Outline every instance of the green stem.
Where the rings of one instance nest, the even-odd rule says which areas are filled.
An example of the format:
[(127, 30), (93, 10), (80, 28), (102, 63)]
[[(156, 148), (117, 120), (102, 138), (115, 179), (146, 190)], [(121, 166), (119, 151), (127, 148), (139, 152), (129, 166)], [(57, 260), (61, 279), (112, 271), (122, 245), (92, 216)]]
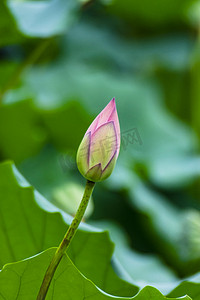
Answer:
[(89, 200), (94, 188), (95, 183), (91, 181), (87, 180), (86, 185), (82, 200), (77, 211), (75, 216), (62, 241), (56, 251), (50, 263), (46, 272), (39, 292), (37, 298), (37, 300), (44, 300), (46, 296), (51, 282), (55, 272), (63, 256), (71, 242), (83, 217), (88, 204)]

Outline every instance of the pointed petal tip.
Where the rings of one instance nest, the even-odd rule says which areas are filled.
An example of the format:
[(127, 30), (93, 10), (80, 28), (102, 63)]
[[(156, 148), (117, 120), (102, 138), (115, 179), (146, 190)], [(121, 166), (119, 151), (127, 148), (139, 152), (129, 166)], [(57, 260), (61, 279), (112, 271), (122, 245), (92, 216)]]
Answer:
[(106, 107), (107, 109), (112, 110), (115, 108), (116, 108), (116, 104), (115, 97), (113, 97), (109, 102)]
[(113, 97), (110, 102), (114, 104), (116, 103), (115, 98), (116, 97)]

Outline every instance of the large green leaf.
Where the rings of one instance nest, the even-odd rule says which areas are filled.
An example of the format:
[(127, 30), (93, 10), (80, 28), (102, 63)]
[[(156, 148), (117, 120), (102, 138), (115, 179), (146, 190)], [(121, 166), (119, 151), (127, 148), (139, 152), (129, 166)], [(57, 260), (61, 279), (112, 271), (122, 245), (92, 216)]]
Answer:
[(18, 25), (20, 31), (24, 34), (28, 36), (35, 37), (48, 37), (54, 35), (63, 34), (68, 28), (74, 20), (76, 16), (79, 6), (78, 1), (68, 0), (69, 1), (61, 0), (35, 1), (15, 1), (11, 0), (7, 2), (11, 12), (15, 18)]
[(176, 295), (180, 295), (178, 296), (184, 295), (185, 291), (187, 291), (187, 295), (188, 295), (194, 300), (199, 300), (200, 298), (200, 282), (199, 284), (200, 277), (200, 273), (199, 273), (189, 278), (188, 278), (180, 283), (177, 287), (173, 289), (173, 291), (169, 293), (169, 297), (176, 297)]
[(158, 37), (150, 37), (146, 38), (134, 37), (128, 39), (127, 35), (125, 34), (126, 28), (119, 31), (116, 27), (109, 23), (102, 24), (101, 20), (97, 20), (87, 19), (83, 17), (76, 25), (72, 27), (67, 36), (63, 36), (64, 45), (68, 50), (67, 55), (71, 62), (72, 61), (83, 63), (84, 62), (96, 68), (104, 69), (107, 72), (111, 70), (115, 70), (116, 74), (121, 72), (123, 69), (123, 74), (132, 71), (137, 74), (137, 71), (142, 69), (143, 73), (151, 71), (152, 72), (161, 66), (168, 69), (176, 71), (186, 69), (190, 62), (190, 54), (195, 44), (195, 40), (192, 40), (191, 37), (184, 33), (184, 34), (163, 35)]
[[(0, 259), (1, 267), (7, 263), (14, 262), (30, 257), (52, 246), (58, 246), (63, 237), (68, 226), (63, 219), (70, 223), (71, 218), (67, 215), (63, 214), (63, 218), (59, 212), (55, 207), (37, 193), (31, 187), (11, 164), (6, 162), (0, 165)], [(111, 266), (111, 259), (114, 247), (113, 243), (109, 239), (108, 232), (95, 232), (93, 228), (82, 224), (82, 230), (79, 230), (70, 246), (68, 253), (79, 270), (101, 288), (105, 291), (114, 294), (128, 296), (134, 295), (139, 288), (122, 280), (116, 275)], [(45, 208), (48, 212), (40, 208), (38, 203)]]
[[(80, 273), (72, 263), (68, 257), (65, 254), (56, 271), (47, 296), (47, 300), (65, 300), (66, 297), (72, 300), (83, 299), (103, 300), (110, 299), (115, 299), (124, 300), (128, 299), (141, 300), (167, 300), (168, 298), (163, 296), (159, 291), (152, 287), (146, 287), (134, 297), (128, 298), (114, 297), (105, 293), (99, 289), (89, 280)], [(0, 273), (0, 300), (9, 300), (13, 299), (20, 300), (35, 300), (46, 269), (55, 251), (53, 248), (45, 252), (30, 259), (18, 263), (6, 265)], [(180, 299), (188, 300), (192, 298), (185, 296)], [(170, 298), (171, 300), (175, 300), (180, 298)], [(99, 272), (97, 268), (95, 272)]]

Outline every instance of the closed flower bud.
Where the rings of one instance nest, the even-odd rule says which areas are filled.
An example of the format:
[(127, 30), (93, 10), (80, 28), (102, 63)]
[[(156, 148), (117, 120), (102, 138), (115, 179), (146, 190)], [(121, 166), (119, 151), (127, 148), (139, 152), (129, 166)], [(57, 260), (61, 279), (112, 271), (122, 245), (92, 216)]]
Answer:
[(105, 179), (110, 176), (112, 172), (114, 167), (119, 153), (120, 143), (120, 129), (118, 117), (116, 107), (115, 100), (114, 97), (95, 119), (90, 126), (86, 132), (80, 145), (77, 154), (77, 162), (78, 168), (81, 174), (87, 179), (94, 182), (101, 181)]

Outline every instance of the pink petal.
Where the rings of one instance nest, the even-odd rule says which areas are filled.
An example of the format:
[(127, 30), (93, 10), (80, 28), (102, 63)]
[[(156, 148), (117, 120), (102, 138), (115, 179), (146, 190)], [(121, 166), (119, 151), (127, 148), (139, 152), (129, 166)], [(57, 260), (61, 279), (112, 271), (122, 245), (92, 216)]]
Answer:
[(118, 116), (116, 106), (115, 106), (108, 120), (108, 122), (113, 121), (115, 126), (116, 133), (117, 139), (117, 157), (119, 152), (120, 146), (120, 128)]
[(90, 160), (89, 164), (90, 168), (95, 165), (101, 163), (102, 167), (102, 169), (104, 169), (106, 165), (107, 165), (111, 158), (117, 150), (117, 139), (115, 127), (113, 121), (108, 122), (102, 125), (95, 131), (91, 137), (90, 154)]
[(107, 122), (109, 122), (108, 121), (114, 110), (116, 110), (115, 98), (113, 98), (94, 120), (88, 129), (86, 133), (88, 133), (90, 131), (92, 135), (99, 127)]

